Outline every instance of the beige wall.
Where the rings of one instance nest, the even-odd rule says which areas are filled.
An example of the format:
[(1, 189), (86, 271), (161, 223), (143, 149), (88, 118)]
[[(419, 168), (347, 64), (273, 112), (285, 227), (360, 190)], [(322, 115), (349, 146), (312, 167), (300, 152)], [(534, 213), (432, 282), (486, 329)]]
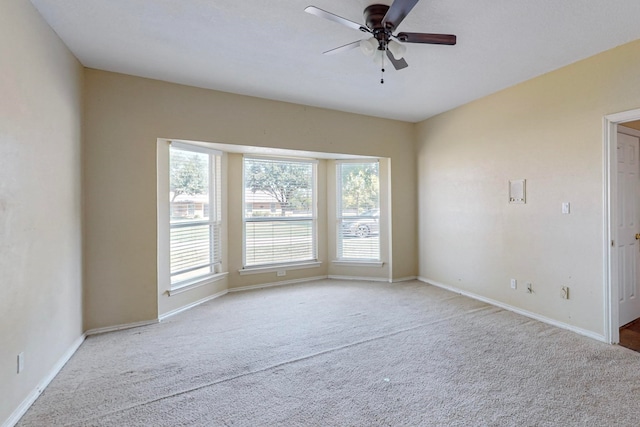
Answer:
[[(413, 154), (414, 128), (412, 124), (217, 92), (95, 70), (87, 70), (85, 74), (86, 85), (85, 136), (86, 273), (85, 328), (90, 329), (149, 320), (184, 303), (203, 298), (202, 293), (182, 298), (180, 303), (165, 302), (166, 294), (157, 292), (157, 160), (157, 138), (177, 139), (322, 152), (387, 157), (391, 159), (393, 231), (391, 267), (393, 278), (416, 276), (417, 267), (415, 158)], [(228, 197), (228, 265), (230, 274), (226, 286), (235, 287), (280, 281), (274, 273), (241, 276), (236, 272), (241, 266), (241, 240), (238, 235), (241, 204), (239, 192), (231, 189), (239, 185), (239, 156), (228, 157), (229, 182)], [(328, 274), (325, 266), (321, 268), (288, 271), (285, 279), (289, 280)], [(213, 287), (203, 293), (212, 293), (220, 288)], [(320, 254), (326, 253), (326, 247), (320, 247)], [(319, 227), (326, 230), (326, 222)]]
[[(4, 422), (54, 368), (57, 363), (82, 335), (81, 242), (81, 154), (82, 68), (28, 1), (9, 0), (0, 2), (0, 172), (0, 275), (3, 292), (0, 303), (0, 423)], [(25, 365), (23, 373), (17, 374), (17, 354), (24, 351)]]
[[(417, 128), (419, 207), (419, 268), (421, 277), (515, 306), (599, 334), (604, 334), (603, 302), (603, 115), (640, 108), (640, 40), (598, 55), (424, 121)], [(522, 178), (527, 179), (527, 204), (511, 206), (508, 201), (508, 180)], [(570, 300), (559, 298), (562, 285), (570, 286)], [(561, 203), (571, 202), (571, 214), (561, 215)], [(518, 278), (519, 289), (510, 290), (509, 278)], [(527, 294), (524, 289), (525, 281), (533, 284), (534, 294)]]

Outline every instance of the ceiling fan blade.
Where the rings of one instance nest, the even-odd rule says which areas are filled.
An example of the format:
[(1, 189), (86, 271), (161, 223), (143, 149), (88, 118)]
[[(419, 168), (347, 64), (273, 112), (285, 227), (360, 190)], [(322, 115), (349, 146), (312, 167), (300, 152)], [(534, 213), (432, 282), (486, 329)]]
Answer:
[(341, 46), (327, 51), (323, 52), (323, 54), (334, 54), (339, 53), (353, 49), (359, 47), (360, 43), (360, 40), (359, 40)]
[(382, 21), (382, 23), (385, 27), (390, 26), (393, 28), (397, 28), (417, 3), (420, 0), (395, 0), (389, 8)]
[(396, 59), (394, 57), (392, 53), (388, 50), (387, 51), (387, 56), (390, 61), (396, 70), (400, 70), (405, 68), (408, 67), (408, 64), (404, 58)]
[(333, 21), (354, 29), (366, 32), (370, 32), (370, 30), (362, 25), (339, 16), (321, 9), (314, 6), (309, 6), (304, 9), (307, 13)]
[(457, 37), (455, 35), (445, 34), (414, 33), (413, 33), (402, 32), (397, 34), (396, 38), (401, 42), (414, 43), (436, 44), (447, 45), (455, 45), (457, 41)]

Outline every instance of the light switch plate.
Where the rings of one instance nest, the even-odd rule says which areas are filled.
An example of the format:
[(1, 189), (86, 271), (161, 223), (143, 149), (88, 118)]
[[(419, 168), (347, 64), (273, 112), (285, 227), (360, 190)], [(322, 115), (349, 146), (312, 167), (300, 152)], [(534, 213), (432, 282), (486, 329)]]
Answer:
[(569, 214), (570, 212), (570, 202), (563, 202), (562, 205), (562, 214)]
[(519, 179), (517, 180), (509, 180), (509, 204), (522, 204), (526, 203), (526, 179)]

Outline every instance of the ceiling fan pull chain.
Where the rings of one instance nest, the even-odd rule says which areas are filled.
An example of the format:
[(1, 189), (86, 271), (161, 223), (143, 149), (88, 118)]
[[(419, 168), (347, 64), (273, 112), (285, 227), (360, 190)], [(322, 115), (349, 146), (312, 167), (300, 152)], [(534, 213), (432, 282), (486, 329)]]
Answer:
[(383, 84), (384, 84), (384, 74), (385, 70), (384, 65), (385, 56), (383, 53), (382, 57), (381, 68), (381, 78), (380, 83)]

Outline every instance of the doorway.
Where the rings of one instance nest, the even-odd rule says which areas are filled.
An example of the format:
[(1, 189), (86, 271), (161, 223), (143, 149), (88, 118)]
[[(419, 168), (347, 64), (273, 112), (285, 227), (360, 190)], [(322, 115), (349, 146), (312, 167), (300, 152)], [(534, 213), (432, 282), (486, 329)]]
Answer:
[(615, 344), (620, 343), (620, 327), (632, 322), (640, 317), (640, 109), (606, 116), (604, 122), (604, 162), (605, 172), (604, 176), (605, 226), (604, 235), (605, 281), (605, 336), (608, 342)]

